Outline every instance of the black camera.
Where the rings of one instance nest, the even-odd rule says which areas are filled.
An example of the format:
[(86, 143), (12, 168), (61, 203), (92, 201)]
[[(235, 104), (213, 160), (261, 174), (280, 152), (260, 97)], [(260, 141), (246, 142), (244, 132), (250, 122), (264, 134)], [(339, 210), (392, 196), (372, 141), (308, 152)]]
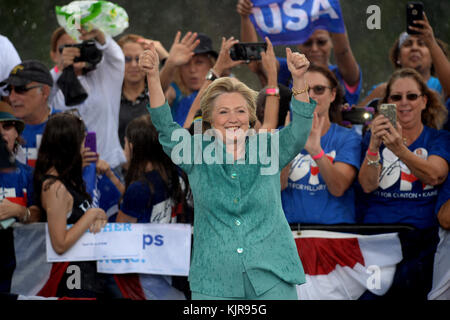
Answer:
[(64, 47), (74, 47), (79, 48), (80, 52), (80, 56), (79, 57), (75, 57), (74, 62), (86, 62), (94, 66), (100, 62), (102, 58), (102, 51), (97, 48), (94, 41), (92, 40), (88, 40), (78, 44), (69, 44), (62, 46), (59, 49), (61, 53)]

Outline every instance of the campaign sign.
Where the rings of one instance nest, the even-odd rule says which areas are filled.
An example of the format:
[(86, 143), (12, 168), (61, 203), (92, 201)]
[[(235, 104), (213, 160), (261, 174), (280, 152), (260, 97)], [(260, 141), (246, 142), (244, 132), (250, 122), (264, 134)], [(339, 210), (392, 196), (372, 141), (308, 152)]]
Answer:
[(172, 275), (187, 276), (189, 272), (191, 249), (191, 226), (188, 224), (138, 224), (142, 229), (141, 237), (139, 241), (127, 244), (140, 249), (139, 255), (130, 259), (104, 259), (97, 262), (97, 271), (103, 273), (111, 273), (115, 274), (128, 273), (138, 273), (168, 275)]
[(305, 42), (316, 29), (323, 29), (335, 33), (345, 33), (345, 27), (341, 10), (340, 5), (338, 0), (253, 0), (253, 5), (252, 14), (250, 18), (257, 32), (263, 39), (267, 35), (274, 45), (281, 45), (300, 44)]
[[(50, 239), (48, 229), (48, 224), (46, 224), (46, 239), (47, 261), (50, 262), (77, 261), (88, 261), (104, 259), (110, 259), (133, 258), (139, 256), (139, 245), (132, 245), (140, 242), (142, 238), (141, 228), (139, 224), (121, 223), (109, 223), (98, 233), (94, 234), (88, 231), (68, 250), (62, 255), (57, 254), (53, 249)], [(68, 229), (73, 226), (68, 224)]]

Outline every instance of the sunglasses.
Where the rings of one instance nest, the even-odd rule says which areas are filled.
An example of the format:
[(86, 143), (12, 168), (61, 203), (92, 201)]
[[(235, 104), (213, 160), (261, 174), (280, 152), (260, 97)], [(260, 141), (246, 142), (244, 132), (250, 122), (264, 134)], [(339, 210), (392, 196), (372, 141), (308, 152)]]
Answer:
[[(125, 56), (125, 63), (131, 63), (133, 59), (133, 57), (129, 56)], [(139, 56), (135, 56), (134, 59), (136, 62), (137, 64), (139, 61)]]
[(18, 86), (14, 86), (8, 85), (5, 90), (10, 94), (13, 90), (18, 94), (23, 94), (32, 89), (37, 88), (42, 88), (42, 85), (36, 85), (28, 87), (25, 86), (27, 85)]
[(317, 46), (321, 47), (325, 46), (328, 42), (328, 40), (326, 39), (318, 39), (316, 40), (309, 40), (304, 43), (303, 42), (303, 46), (308, 47), (312, 47), (313, 43), (316, 43)]
[[(414, 101), (418, 99), (423, 94), (410, 93), (408, 94), (406, 94), (406, 96), (407, 100), (412, 101)], [(393, 94), (395, 95), (390, 95), (389, 98), (392, 101), (396, 102), (401, 101), (403, 96), (398, 94)]]
[(327, 89), (331, 89), (333, 88), (321, 85), (318, 85), (311, 87), (308, 89), (308, 93), (312, 90), (316, 95), (320, 95), (324, 94), (325, 90)]
[(0, 126), (1, 126), (3, 130), (11, 130), (11, 129), (16, 127), (16, 122), (14, 121), (7, 121), (3, 122), (0, 122)]

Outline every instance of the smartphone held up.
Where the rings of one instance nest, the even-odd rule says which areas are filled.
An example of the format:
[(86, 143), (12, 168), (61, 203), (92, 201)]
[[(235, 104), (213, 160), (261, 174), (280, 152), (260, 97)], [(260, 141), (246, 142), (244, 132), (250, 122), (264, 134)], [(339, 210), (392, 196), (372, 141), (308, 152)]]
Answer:
[(406, 6), (406, 13), (407, 27), (406, 29), (408, 34), (418, 34), (418, 32), (410, 29), (409, 27), (412, 26), (412, 27), (421, 28), (421, 25), (416, 24), (412, 21), (418, 20), (422, 20), (424, 19), (423, 15), (424, 9), (423, 3), (421, 2), (408, 2)]
[(397, 128), (396, 124), (397, 120), (397, 116), (396, 105), (394, 104), (381, 104), (378, 109), (379, 113), (388, 118), (394, 128)]
[(236, 61), (239, 60), (261, 60), (261, 52), (267, 50), (267, 43), (263, 42), (252, 42), (250, 43), (237, 43), (233, 45), (230, 50), (230, 55), (231, 59)]

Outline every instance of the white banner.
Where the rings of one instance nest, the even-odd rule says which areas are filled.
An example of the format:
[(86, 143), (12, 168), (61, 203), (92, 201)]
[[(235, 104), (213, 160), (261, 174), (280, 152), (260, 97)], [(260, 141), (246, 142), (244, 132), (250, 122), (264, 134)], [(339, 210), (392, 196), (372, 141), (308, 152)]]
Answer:
[(189, 274), (191, 243), (191, 226), (187, 224), (140, 224), (142, 227), (141, 241), (137, 246), (140, 250), (139, 256), (131, 259), (104, 259), (97, 262), (97, 271), (103, 273), (111, 273), (115, 274), (124, 273), (139, 273), (186, 276)]
[[(90, 261), (104, 259), (110, 259), (133, 258), (139, 256), (139, 245), (129, 245), (132, 243), (140, 243), (142, 238), (141, 226), (139, 224), (121, 223), (109, 223), (98, 233), (94, 234), (88, 231), (67, 251), (61, 255), (57, 254), (53, 249), (50, 239), (48, 230), (48, 226), (46, 223), (46, 239), (47, 261), (52, 262), (77, 261)], [(69, 228), (73, 225), (68, 225), (68, 230)]]
[(144, 224), (108, 223), (99, 233), (93, 234), (88, 231), (64, 254), (59, 255), (53, 250), (48, 231), (48, 225), (46, 225), (46, 238), (47, 262), (81, 261), (90, 261), (97, 260), (97, 271), (104, 273), (142, 273), (168, 275), (178, 275), (187, 276), (189, 272), (191, 244), (191, 226), (187, 224)]

